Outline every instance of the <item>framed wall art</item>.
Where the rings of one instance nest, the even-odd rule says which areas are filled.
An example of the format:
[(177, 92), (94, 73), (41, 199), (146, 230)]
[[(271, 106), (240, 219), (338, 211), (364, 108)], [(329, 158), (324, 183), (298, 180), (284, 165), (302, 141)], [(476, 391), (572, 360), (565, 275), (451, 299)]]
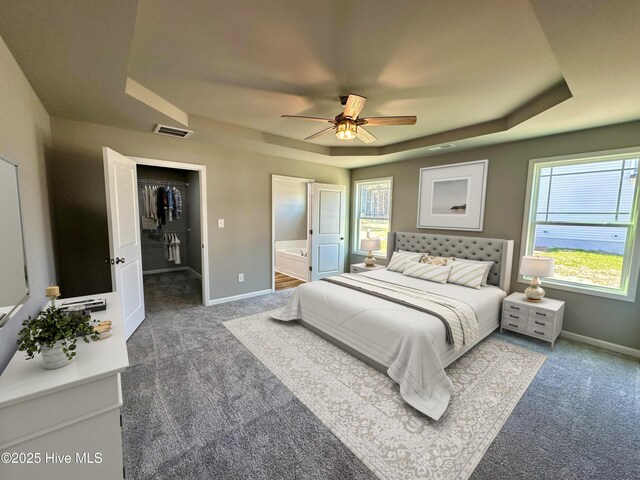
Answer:
[(432, 167), (420, 168), (417, 228), (457, 230), (483, 231), (486, 186), (488, 169), (488, 159), (470, 162)]

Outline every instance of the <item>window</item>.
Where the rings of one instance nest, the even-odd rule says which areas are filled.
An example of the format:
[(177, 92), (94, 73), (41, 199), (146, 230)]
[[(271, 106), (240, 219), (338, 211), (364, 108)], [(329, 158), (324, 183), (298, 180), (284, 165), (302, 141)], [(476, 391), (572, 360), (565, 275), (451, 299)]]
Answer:
[(633, 152), (607, 152), (586, 156), (555, 159), (532, 160), (530, 165), (529, 196), (525, 218), (525, 227), (523, 245), (523, 255), (540, 255), (553, 257), (555, 261), (555, 277), (543, 279), (544, 283), (552, 285), (557, 288), (634, 301), (639, 268), (640, 246), (635, 234), (638, 222), (638, 170), (640, 151)]
[(360, 248), (360, 240), (366, 238), (378, 238), (382, 241), (380, 250), (374, 253), (376, 257), (386, 258), (387, 246), (387, 235), (390, 230), (391, 220), (392, 178), (387, 178), (359, 181), (354, 182), (355, 189), (354, 228), (355, 235), (353, 235), (354, 240), (353, 253), (365, 255), (369, 252), (363, 252)]

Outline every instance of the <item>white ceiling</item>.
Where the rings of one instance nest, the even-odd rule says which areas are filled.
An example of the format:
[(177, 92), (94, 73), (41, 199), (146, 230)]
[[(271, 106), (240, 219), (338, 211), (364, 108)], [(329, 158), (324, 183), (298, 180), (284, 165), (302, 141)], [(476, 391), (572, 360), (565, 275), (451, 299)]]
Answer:
[[(128, 76), (189, 115), (189, 127), (197, 132), (190, 140), (229, 144), (259, 152), (350, 167), (428, 155), (428, 146), (448, 142), (463, 148), (640, 119), (640, 48), (640, 2), (629, 0), (531, 0), (473, 0), (457, 2), (446, 0), (259, 1), (163, 0), (118, 1), (68, 0), (61, 2), (0, 0), (0, 32), (51, 115), (147, 131), (157, 122), (180, 126), (175, 120), (123, 93)], [(337, 97), (352, 92), (369, 97), (362, 116), (418, 115), (416, 126), (368, 128), (379, 140), (366, 146), (357, 140), (343, 142), (328, 134), (308, 143), (300, 140), (324, 127), (318, 123), (280, 119), (281, 114), (333, 117), (342, 110)]]

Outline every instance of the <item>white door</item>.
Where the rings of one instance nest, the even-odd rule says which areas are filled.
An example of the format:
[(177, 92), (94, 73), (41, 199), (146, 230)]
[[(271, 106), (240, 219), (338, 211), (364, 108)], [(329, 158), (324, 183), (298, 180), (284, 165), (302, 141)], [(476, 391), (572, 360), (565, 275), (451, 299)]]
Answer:
[(314, 183), (311, 206), (311, 249), (310, 253), (311, 259), (311, 280), (314, 281), (326, 277), (344, 273), (344, 244), (346, 223), (345, 218), (346, 201), (345, 196), (346, 186)]
[(125, 326), (125, 339), (129, 337), (143, 321), (145, 317), (140, 234), (136, 163), (130, 159), (104, 146), (103, 153), (106, 189), (112, 283), (113, 290), (119, 294)]

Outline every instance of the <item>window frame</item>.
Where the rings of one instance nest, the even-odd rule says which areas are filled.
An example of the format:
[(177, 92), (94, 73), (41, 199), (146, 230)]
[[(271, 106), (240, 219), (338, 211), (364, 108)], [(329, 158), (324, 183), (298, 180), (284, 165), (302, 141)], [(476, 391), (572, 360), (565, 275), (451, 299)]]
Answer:
[[(358, 222), (360, 218), (358, 214), (359, 208), (359, 203), (360, 199), (358, 186), (364, 184), (373, 184), (385, 181), (389, 181), (389, 231), (391, 231), (393, 206), (393, 176), (387, 176), (389, 177), (384, 177), (360, 180), (354, 180), (353, 185), (354, 198), (353, 207), (353, 229), (354, 235), (352, 235), (353, 240), (351, 247), (351, 253), (357, 255), (364, 256), (368, 256), (368, 251), (364, 251), (359, 248), (359, 229)], [(374, 258), (381, 259), (387, 259), (387, 252), (385, 251), (381, 253), (373, 253)]]
[[(630, 224), (621, 224), (611, 223), (610, 226), (623, 226), (627, 228), (627, 241), (625, 246), (621, 276), (622, 287), (618, 289), (590, 285), (550, 278), (543, 279), (544, 287), (619, 300), (635, 302), (638, 279), (640, 272), (640, 235), (638, 231), (640, 222), (640, 180), (636, 178), (635, 197), (633, 202), (630, 216), (631, 220)], [(521, 257), (532, 253), (535, 232), (539, 186), (540, 171), (545, 167), (559, 166), (563, 164), (599, 162), (605, 160), (627, 159), (631, 156), (640, 156), (640, 147), (619, 149), (534, 159), (529, 160), (523, 221), (521, 249)], [(518, 273), (518, 283), (529, 284), (531, 279)], [(580, 222), (565, 222), (566, 225), (580, 224)]]

